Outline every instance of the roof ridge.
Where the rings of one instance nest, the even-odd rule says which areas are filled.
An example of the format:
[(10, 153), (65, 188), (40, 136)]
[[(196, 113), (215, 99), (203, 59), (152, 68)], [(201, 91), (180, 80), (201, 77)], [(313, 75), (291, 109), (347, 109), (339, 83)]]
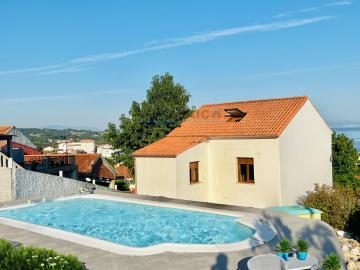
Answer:
[(215, 103), (205, 104), (199, 107), (200, 108), (208, 106), (214, 106), (230, 104), (244, 103), (248, 103), (253, 102), (251, 103), (258, 102), (263, 102), (283, 100), (296, 99), (304, 99), (308, 100), (310, 98), (306, 95), (302, 96), (295, 96), (279, 98), (272, 98), (262, 99), (246, 100), (231, 102)]

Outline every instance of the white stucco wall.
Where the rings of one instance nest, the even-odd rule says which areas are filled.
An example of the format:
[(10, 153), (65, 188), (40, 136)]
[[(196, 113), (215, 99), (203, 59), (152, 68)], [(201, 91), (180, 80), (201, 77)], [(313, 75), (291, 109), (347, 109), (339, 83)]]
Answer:
[(172, 198), (176, 198), (176, 158), (167, 158), (145, 157), (135, 157), (136, 175), (136, 185), (137, 193), (142, 195), (163, 196)]
[(6, 202), (11, 200), (12, 198), (12, 173), (13, 169), (4, 167), (0, 167), (0, 202)]
[(279, 138), (280, 146), (281, 176), (281, 205), (295, 204), (299, 196), (304, 195), (309, 190), (313, 190), (315, 183), (332, 184), (331, 144), (331, 131), (310, 101), (307, 101)]
[[(279, 204), (280, 196), (280, 179), (279, 148), (278, 139), (216, 139), (209, 142), (209, 171), (211, 182), (209, 186), (209, 201), (218, 203), (256, 207), (267, 207)], [(237, 157), (245, 157), (254, 158), (255, 183), (251, 184), (239, 183), (237, 173)]]
[[(250, 206), (255, 207), (266, 207), (280, 204), (280, 165), (279, 146), (278, 139), (230, 139), (213, 139), (197, 145), (187, 150), (180, 154), (175, 158), (162, 158), (136, 157), (136, 165), (137, 193), (144, 195), (162, 196), (197, 201), (202, 201), (234, 205)], [(255, 176), (255, 184), (248, 184), (238, 183), (237, 172), (237, 157), (249, 157), (254, 158)], [(190, 184), (189, 173), (189, 162), (199, 161), (199, 173), (200, 183)]]
[[(209, 179), (208, 174), (209, 170), (208, 165), (208, 142), (204, 142), (197, 145), (178, 155), (176, 159), (176, 198), (183, 199), (198, 201), (208, 201), (208, 191)], [(199, 161), (199, 183), (190, 184), (189, 162), (194, 162)]]

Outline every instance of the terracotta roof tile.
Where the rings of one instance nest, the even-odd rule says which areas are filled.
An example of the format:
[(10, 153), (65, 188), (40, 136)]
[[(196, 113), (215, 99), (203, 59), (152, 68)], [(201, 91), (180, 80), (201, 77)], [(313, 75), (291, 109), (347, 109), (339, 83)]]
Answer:
[(198, 143), (205, 141), (208, 138), (204, 137), (172, 137), (168, 136), (151, 144), (134, 152), (132, 156), (164, 156), (173, 157)]
[(12, 126), (0, 126), (0, 135), (7, 135), (9, 131), (14, 127)]
[(131, 176), (131, 174), (129, 168), (122, 164), (116, 164), (115, 167), (117, 176), (120, 176), (126, 178), (130, 178)]
[(92, 143), (96, 141), (93, 139), (81, 139), (80, 142), (85, 143)]
[(93, 164), (100, 158), (100, 154), (75, 154), (75, 163), (77, 164), (78, 168), (78, 173), (80, 173), (87, 174), (92, 172)]
[[(284, 130), (296, 114), (302, 107), (309, 98), (304, 96), (302, 97), (295, 97), (272, 99), (257, 100), (204, 105), (197, 110), (178, 127), (168, 134), (165, 138), (134, 152), (133, 156), (175, 156), (195, 144), (195, 140), (204, 140), (214, 137), (232, 137), (255, 138), (264, 138), (279, 137)], [(238, 122), (229, 121), (230, 115), (223, 110), (231, 108), (236, 108), (246, 113), (245, 117)]]
[[(294, 97), (292, 98), (273, 99), (237, 102), (207, 105), (202, 106), (197, 110), (178, 127), (173, 130), (168, 136), (189, 136), (226, 137), (230, 136), (239, 137), (278, 137), (303, 105), (307, 101), (307, 97)], [(228, 122), (229, 118), (228, 114), (223, 110), (229, 108), (237, 108), (246, 113), (246, 115), (240, 122)]]

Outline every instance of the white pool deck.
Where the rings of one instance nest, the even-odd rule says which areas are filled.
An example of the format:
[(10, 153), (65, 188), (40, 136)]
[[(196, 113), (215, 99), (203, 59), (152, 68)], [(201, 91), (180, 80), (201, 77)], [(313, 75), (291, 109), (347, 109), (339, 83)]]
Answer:
[[(258, 223), (264, 221), (271, 232), (277, 231), (277, 236), (272, 240), (270, 234), (262, 233), (256, 238), (253, 246), (250, 240), (223, 246), (219, 245), (211, 245), (210, 249), (204, 245), (197, 246), (193, 245), (163, 244), (145, 248), (131, 248), (114, 243), (46, 227), (22, 222), (9, 223), (7, 219), (0, 219), (0, 238), (17, 241), (25, 245), (30, 245), (53, 249), (61, 253), (77, 255), (86, 264), (89, 269), (105, 269), (109, 270), (116, 269), (161, 269), (197, 269), (201, 270), (210, 269), (230, 270), (231, 269), (246, 270), (246, 263), (249, 258), (255, 255), (273, 253), (273, 249), (279, 238), (287, 238), (294, 242), (300, 239), (306, 239), (311, 244), (310, 253), (321, 261), (327, 253), (334, 252), (341, 254), (341, 250), (334, 231), (331, 227), (319, 221), (301, 219), (284, 214), (249, 208), (177, 200), (155, 197), (146, 197), (137, 195), (100, 191), (93, 195), (87, 195), (87, 198), (94, 197), (106, 199), (136, 202), (144, 204), (158, 205), (214, 213), (219, 213), (239, 217), (244, 225), (255, 226), (255, 231), (260, 232), (265, 230), (257, 230)], [(21, 204), (14, 207), (23, 207)]]

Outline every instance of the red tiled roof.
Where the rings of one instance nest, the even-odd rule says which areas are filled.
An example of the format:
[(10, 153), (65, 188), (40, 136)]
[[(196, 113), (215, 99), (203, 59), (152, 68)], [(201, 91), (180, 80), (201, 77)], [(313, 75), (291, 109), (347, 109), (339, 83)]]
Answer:
[(116, 178), (116, 171), (110, 163), (104, 158), (99, 154), (95, 153), (97, 154), (75, 154), (75, 163), (77, 164), (78, 168), (78, 172), (79, 174), (88, 175), (94, 177), (96, 177), (114, 179)]
[(24, 155), (40, 155), (42, 152), (37, 149), (20, 143), (14, 142), (12, 142), (12, 148), (19, 148), (23, 150), (24, 151)]
[(12, 126), (0, 126), (0, 135), (7, 135), (9, 131), (14, 127)]
[(77, 164), (78, 168), (78, 173), (80, 173), (87, 174), (92, 172), (92, 170), (93, 166), (100, 157), (100, 154), (75, 154), (75, 163)]
[(120, 176), (126, 178), (130, 178), (131, 176), (131, 174), (129, 168), (122, 164), (116, 164), (115, 167), (117, 176)]
[(85, 143), (91, 143), (96, 141), (93, 139), (81, 139), (80, 142)]
[(166, 156), (173, 157), (191, 147), (206, 140), (206, 137), (176, 137), (168, 136), (155, 142), (149, 145), (134, 152), (132, 156)]
[[(178, 127), (168, 134), (165, 138), (158, 141), (134, 152), (133, 156), (175, 156), (180, 153), (193, 146), (199, 139), (202, 141), (212, 137), (228, 137), (251, 138), (274, 138), (279, 137), (284, 130), (308, 99), (307, 95), (300, 97), (295, 97), (272, 99), (245, 101), (206, 105), (202, 106), (197, 110)], [(245, 117), (238, 122), (229, 121), (229, 115), (224, 109), (236, 108), (246, 113)]]

